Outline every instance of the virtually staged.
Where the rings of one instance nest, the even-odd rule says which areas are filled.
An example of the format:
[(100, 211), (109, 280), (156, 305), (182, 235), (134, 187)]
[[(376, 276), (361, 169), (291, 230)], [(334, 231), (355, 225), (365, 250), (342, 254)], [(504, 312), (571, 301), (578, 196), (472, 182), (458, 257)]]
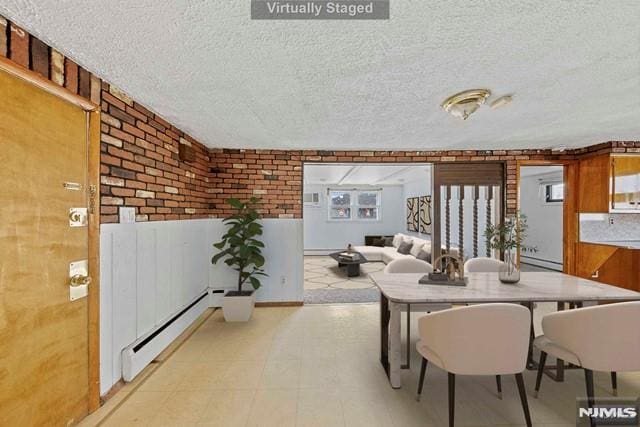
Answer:
[(536, 1), (283, 0), (161, 1), (0, 0), (0, 426), (508, 426), (639, 425), (640, 381), (640, 2), (632, 0)]

